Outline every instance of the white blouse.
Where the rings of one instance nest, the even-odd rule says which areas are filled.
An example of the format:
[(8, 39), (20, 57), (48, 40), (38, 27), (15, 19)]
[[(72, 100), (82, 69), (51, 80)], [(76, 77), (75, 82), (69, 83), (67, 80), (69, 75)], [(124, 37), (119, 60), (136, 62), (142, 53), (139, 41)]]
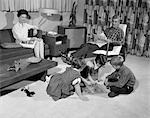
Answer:
[(15, 39), (16, 39), (16, 43), (19, 43), (23, 41), (23, 42), (28, 41), (32, 38), (29, 38), (28, 35), (28, 30), (32, 28), (36, 28), (37, 27), (26, 23), (20, 24), (19, 22), (17, 23), (16, 23), (12, 29), (13, 34)]

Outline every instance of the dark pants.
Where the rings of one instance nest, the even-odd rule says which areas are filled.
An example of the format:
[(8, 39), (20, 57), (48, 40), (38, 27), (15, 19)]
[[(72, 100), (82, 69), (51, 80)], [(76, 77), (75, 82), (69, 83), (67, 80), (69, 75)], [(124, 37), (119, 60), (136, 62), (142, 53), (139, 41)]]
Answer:
[[(107, 50), (107, 44), (106, 44), (101, 47), (97, 46), (99, 45), (88, 43), (84, 43), (86, 44), (82, 44), (79, 49), (75, 52), (70, 55), (76, 58), (85, 57), (86, 57), (87, 53), (91, 53), (97, 50)], [(112, 43), (109, 44), (109, 50), (108, 48), (109, 51), (113, 50), (113, 47), (116, 46)]]
[(133, 91), (133, 87), (130, 87), (126, 85), (121, 88), (113, 86), (110, 86), (110, 91), (115, 93), (118, 94), (129, 94)]
[[(77, 58), (86, 58), (87, 54), (90, 53), (91, 53), (97, 50), (107, 50), (108, 45), (106, 44), (101, 47), (97, 46), (99, 45), (88, 43), (84, 43), (86, 44), (82, 44), (79, 49), (75, 52), (71, 54), (72, 57)], [(126, 47), (123, 45), (121, 49), (120, 54), (124, 59), (125, 62), (126, 52)], [(114, 46), (115, 46), (119, 45), (115, 43), (110, 43), (109, 46), (108, 51), (112, 51)], [(106, 59), (106, 55), (101, 54), (99, 55), (101, 59)], [(103, 65), (104, 65), (104, 62), (100, 63)]]
[(87, 43), (83, 44), (82, 44), (79, 49), (75, 52), (70, 55), (76, 58), (86, 57), (87, 53), (91, 53), (99, 49), (99, 48), (96, 44)]

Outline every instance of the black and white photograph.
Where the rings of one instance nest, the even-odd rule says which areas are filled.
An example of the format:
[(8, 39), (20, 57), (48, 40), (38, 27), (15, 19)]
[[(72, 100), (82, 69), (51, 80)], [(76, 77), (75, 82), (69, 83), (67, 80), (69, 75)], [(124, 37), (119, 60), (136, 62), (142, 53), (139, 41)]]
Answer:
[(150, 0), (0, 0), (0, 117), (3, 118), (149, 118), (150, 114)]

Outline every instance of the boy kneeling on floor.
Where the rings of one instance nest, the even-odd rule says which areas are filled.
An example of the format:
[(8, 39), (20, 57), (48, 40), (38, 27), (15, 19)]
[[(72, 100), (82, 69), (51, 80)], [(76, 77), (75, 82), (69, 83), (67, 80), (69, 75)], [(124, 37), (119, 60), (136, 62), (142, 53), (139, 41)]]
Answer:
[(122, 56), (116, 56), (111, 59), (110, 63), (115, 70), (113, 73), (107, 76), (105, 81), (104, 84), (109, 90), (110, 88), (110, 92), (108, 94), (109, 97), (114, 97), (119, 95), (120, 94), (129, 94), (134, 90), (134, 86), (136, 81), (136, 79), (133, 73), (128, 67), (123, 64), (124, 61)]

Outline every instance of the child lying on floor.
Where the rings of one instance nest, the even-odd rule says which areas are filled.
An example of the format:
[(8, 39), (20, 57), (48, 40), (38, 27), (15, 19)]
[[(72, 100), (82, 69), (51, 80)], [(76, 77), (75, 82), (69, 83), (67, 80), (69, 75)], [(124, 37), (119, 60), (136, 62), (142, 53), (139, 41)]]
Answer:
[(47, 91), (46, 89), (48, 95), (49, 95), (56, 101), (60, 99), (65, 98), (71, 95), (73, 95), (74, 91), (75, 91), (81, 100), (87, 101), (88, 99), (87, 97), (83, 96), (82, 92), (81, 91), (80, 83), (83, 78), (81, 77), (80, 72), (82, 66), (80, 62), (78, 61), (74, 61), (73, 63), (72, 61), (71, 67), (67, 67), (65, 71), (63, 73), (59, 73), (52, 76), (47, 87)]
[(116, 70), (113, 73), (107, 76), (105, 81), (104, 83), (107, 88), (111, 90), (110, 91), (108, 94), (109, 97), (114, 97), (120, 94), (129, 94), (133, 91), (136, 80), (136, 79), (132, 71), (127, 67), (123, 64), (124, 61), (122, 56), (116, 56), (111, 59), (110, 63), (113, 67)]
[[(95, 91), (92, 91), (91, 86), (91, 85), (95, 85), (97, 84), (98, 74), (97, 74), (99, 67), (101, 67), (105, 62), (102, 64), (100, 60), (98, 55), (94, 60), (91, 60), (86, 63), (78, 59), (70, 60), (68, 58), (68, 60), (71, 65), (71, 67), (67, 67), (65, 71), (62, 73), (56, 74), (52, 76), (50, 80), (46, 92), (47, 90), (47, 94), (49, 95), (56, 101), (60, 99), (65, 98), (73, 94), (74, 92), (75, 91), (81, 100), (88, 100), (88, 98), (84, 96), (83, 95), (81, 91), (86, 90), (81, 88), (86, 88), (90, 91), (89, 92), (93, 93)], [(96, 79), (93, 79), (93, 75), (94, 77), (96, 73)], [(102, 89), (97, 86), (97, 90), (100, 89)]]

